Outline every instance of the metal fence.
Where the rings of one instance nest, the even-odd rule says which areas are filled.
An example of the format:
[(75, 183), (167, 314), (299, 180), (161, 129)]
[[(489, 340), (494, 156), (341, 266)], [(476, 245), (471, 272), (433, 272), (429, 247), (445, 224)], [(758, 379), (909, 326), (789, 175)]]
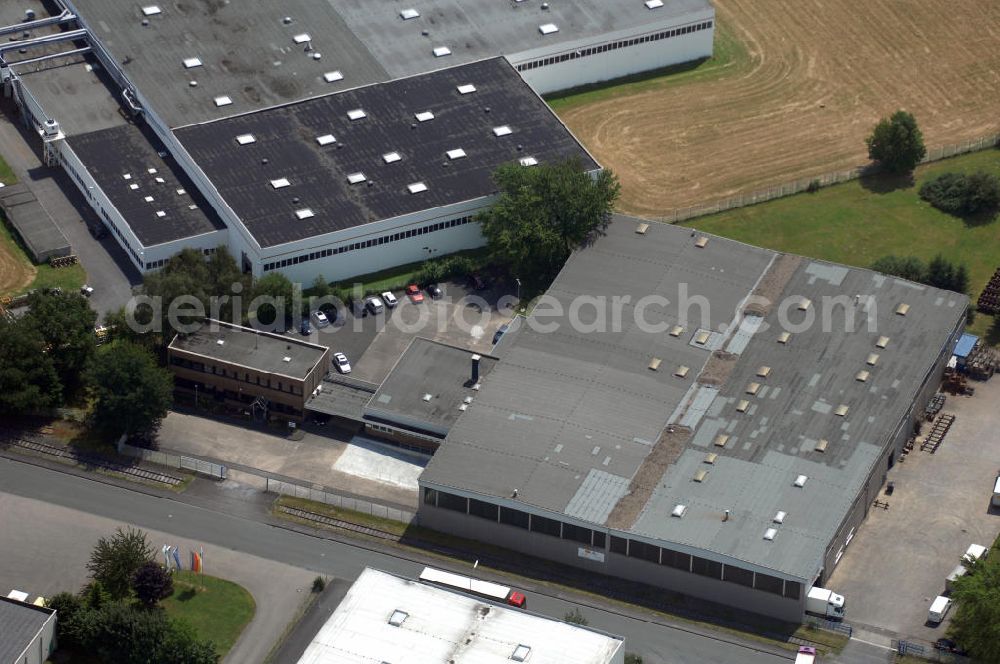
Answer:
[(416, 517), (414, 513), (359, 498), (344, 495), (323, 489), (318, 489), (268, 477), (266, 481), (266, 492), (309, 500), (381, 518), (400, 522), (408, 525), (415, 522)]
[(908, 640), (892, 639), (892, 652), (900, 656), (909, 656), (943, 664), (972, 664), (972, 660), (968, 657), (937, 649), (930, 643), (912, 639)]
[(851, 625), (843, 622), (827, 620), (823, 618), (809, 617), (808, 624), (813, 627), (827, 631), (846, 635), (850, 639), (853, 634), (853, 629)]
[[(696, 218), (756, 204), (857, 179), (867, 174), (874, 174), (878, 170), (870, 165), (867, 165), (846, 170), (831, 172), (813, 177), (796, 180), (694, 206), (673, 210), (658, 218), (663, 222), (673, 224)], [(965, 142), (929, 148), (922, 163), (929, 163), (959, 155), (993, 148), (1000, 145), (1000, 133)]]
[(227, 466), (194, 458), (160, 451), (134, 447), (121, 442), (118, 447), (121, 454), (141, 459), (148, 462), (173, 468), (184, 469), (215, 479), (227, 479)]

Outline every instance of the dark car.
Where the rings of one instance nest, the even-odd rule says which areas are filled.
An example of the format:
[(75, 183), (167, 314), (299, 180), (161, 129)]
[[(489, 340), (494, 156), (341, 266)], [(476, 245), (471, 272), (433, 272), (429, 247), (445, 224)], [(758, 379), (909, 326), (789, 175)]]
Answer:
[(443, 295), (441, 288), (436, 284), (429, 284), (425, 289), (432, 299), (440, 299)]
[(955, 640), (948, 638), (939, 638), (934, 644), (934, 649), (959, 655), (965, 655), (967, 654), (965, 650), (959, 646)]
[(500, 341), (504, 334), (508, 331), (509, 327), (509, 323), (503, 323), (497, 330), (494, 335), (493, 340), (493, 345), (496, 345)]
[(471, 284), (475, 290), (485, 290), (487, 287), (487, 285), (483, 278), (478, 274), (473, 273), (469, 278)]
[(311, 325), (308, 319), (303, 319), (300, 326), (300, 330), (302, 334), (307, 336), (312, 334), (312, 330)]

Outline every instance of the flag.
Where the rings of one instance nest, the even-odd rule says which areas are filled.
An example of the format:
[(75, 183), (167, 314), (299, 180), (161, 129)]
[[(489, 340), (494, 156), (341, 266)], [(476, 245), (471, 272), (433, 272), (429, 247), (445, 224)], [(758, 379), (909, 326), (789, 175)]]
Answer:
[(172, 550), (173, 558), (176, 565), (176, 569), (181, 570), (183, 569), (180, 556), (179, 555), (179, 549), (175, 546)]
[(168, 571), (171, 567), (170, 552), (170, 546), (165, 544), (162, 548), (161, 551), (165, 561), (165, 566)]
[(192, 550), (191, 555), (191, 571), (196, 573), (200, 573), (202, 568), (200, 554)]
[(200, 565), (199, 568), (199, 572), (203, 574), (204, 560), (204, 554), (203, 547), (199, 547), (199, 561)]

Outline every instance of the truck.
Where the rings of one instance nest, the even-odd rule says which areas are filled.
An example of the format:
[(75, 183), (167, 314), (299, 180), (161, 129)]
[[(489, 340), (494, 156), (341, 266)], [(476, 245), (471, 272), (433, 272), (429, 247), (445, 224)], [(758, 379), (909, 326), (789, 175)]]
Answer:
[(808, 646), (800, 646), (794, 664), (815, 664), (816, 660), (816, 648)]
[(524, 594), (503, 585), (448, 572), (426, 566), (419, 576), (420, 581), (428, 584), (455, 590), (482, 597), (519, 608), (526, 608), (526, 598)]
[(845, 598), (835, 593), (831, 590), (816, 586), (812, 586), (808, 592), (806, 602), (806, 612), (833, 620), (839, 620), (843, 619), (845, 611)]
[(991, 506), (996, 507), (1000, 507), (1000, 472), (998, 472), (997, 476), (994, 483), (993, 493), (991, 501)]

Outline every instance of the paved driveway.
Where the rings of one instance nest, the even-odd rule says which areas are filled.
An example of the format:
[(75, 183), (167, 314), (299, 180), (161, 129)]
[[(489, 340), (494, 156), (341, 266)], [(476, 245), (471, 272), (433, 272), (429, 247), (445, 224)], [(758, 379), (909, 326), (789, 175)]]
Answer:
[[(28, 592), (32, 599), (38, 595), (49, 597), (60, 591), (77, 591), (87, 580), (86, 562), (99, 537), (111, 535), (122, 522), (28, 498), (0, 493), (0, 558), (0, 590), (5, 595), (12, 587)], [(172, 535), (167, 532), (146, 529), (149, 541), (157, 551), (165, 543), (177, 546), (185, 553), (185, 565), (192, 549), (204, 546), (206, 573), (239, 583), (252, 594), (256, 602), (256, 614), (224, 661), (234, 663), (261, 662), (295, 616), (308, 593), (314, 574), (302, 569), (227, 548)], [(161, 507), (169, 520), (172, 511), (169, 501)]]
[(1000, 447), (996, 443), (996, 432), (1000, 427), (1000, 413), (996, 408), (1000, 395), (1000, 379), (975, 384), (975, 397), (949, 397), (943, 412), (956, 414), (956, 421), (935, 454), (916, 449), (890, 471), (887, 478), (895, 484), (894, 494), (879, 497), (889, 503), (889, 510), (873, 509), (855, 536), (828, 584), (848, 599), (847, 621), (872, 626), (900, 635), (933, 640), (945, 634), (947, 623), (937, 627), (925, 626), (928, 608), (934, 597), (945, 592), (945, 578), (956, 566), (970, 543), (990, 546), (1000, 531), (1000, 515), (989, 508), (993, 485), (1000, 462)]

